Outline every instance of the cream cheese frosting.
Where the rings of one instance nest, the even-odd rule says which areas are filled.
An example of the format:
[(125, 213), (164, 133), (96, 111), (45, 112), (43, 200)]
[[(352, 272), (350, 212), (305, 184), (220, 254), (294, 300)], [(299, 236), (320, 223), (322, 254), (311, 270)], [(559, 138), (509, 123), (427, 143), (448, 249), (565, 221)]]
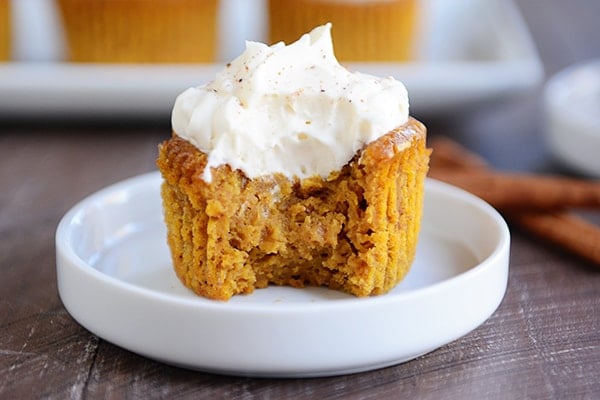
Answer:
[(187, 89), (176, 100), (172, 114), (173, 131), (208, 155), (208, 164), (202, 177), (207, 183), (211, 181), (210, 168), (226, 164), (241, 170), (250, 178), (279, 173), (291, 178), (305, 178), (317, 175), (326, 178), (331, 172), (341, 169), (362, 147), (406, 122), (408, 118), (408, 94), (402, 83), (390, 77), (384, 78), (349, 71), (339, 64), (334, 55), (331, 37), (331, 23), (316, 28), (288, 46), (281, 42), (270, 46), (256, 42), (247, 42), (245, 51), (218, 73), (214, 80), (206, 85)]

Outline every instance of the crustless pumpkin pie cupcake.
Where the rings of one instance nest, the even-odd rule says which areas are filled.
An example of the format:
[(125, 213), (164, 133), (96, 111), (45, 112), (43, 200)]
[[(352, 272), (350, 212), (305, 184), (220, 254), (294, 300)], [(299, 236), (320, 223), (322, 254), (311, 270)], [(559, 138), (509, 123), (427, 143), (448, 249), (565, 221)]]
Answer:
[(161, 144), (157, 163), (163, 177), (162, 196), (169, 245), (176, 274), (185, 286), (202, 296), (222, 300), (272, 284), (302, 287), (307, 285), (322, 286), (360, 296), (380, 295), (387, 292), (399, 283), (408, 271), (414, 258), (419, 231), (425, 180), (430, 152), (426, 147), (426, 130), (422, 124), (409, 116), (407, 91), (400, 81), (347, 71), (334, 57), (329, 24), (316, 28), (290, 45), (248, 42), (244, 53), (226, 66), (211, 83), (186, 90), (177, 99), (172, 113), (173, 136)]
[(211, 62), (215, 60), (217, 48), (217, 14), (218, 0), (57, 0), (65, 32), (69, 61), (76, 62), (120, 63), (188, 63)]
[(269, 0), (268, 6), (269, 24), (269, 39), (272, 44), (278, 41), (289, 42), (315, 26), (332, 21), (334, 28), (333, 37), (337, 58), (342, 61), (396, 62), (409, 60), (415, 57), (414, 51), (420, 11), (419, 0)]

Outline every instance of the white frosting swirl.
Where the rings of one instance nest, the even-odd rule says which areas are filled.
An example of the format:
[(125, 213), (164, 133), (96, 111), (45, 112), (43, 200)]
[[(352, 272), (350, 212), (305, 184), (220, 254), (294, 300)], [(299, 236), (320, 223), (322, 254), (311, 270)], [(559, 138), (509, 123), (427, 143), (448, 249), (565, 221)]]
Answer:
[(243, 171), (250, 178), (276, 173), (281, 173), (290, 178), (304, 178), (316, 175), (326, 178), (333, 171), (341, 169), (362, 147), (408, 121), (408, 94), (403, 84), (392, 78), (381, 78), (359, 73), (351, 73), (339, 64), (334, 56), (330, 31), (331, 23), (316, 28), (287, 47), (282, 42), (271, 46), (255, 42), (247, 42), (245, 52), (217, 74), (214, 81), (204, 86), (190, 88), (177, 97), (172, 115), (172, 123), (174, 132), (208, 154), (208, 164), (203, 175), (204, 181), (211, 182), (210, 168), (226, 164)]

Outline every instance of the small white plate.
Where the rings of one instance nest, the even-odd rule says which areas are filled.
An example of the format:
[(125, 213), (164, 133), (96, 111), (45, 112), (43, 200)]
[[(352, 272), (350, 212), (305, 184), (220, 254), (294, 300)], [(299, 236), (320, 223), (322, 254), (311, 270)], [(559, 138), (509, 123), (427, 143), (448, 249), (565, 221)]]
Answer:
[(236, 296), (226, 303), (198, 297), (183, 287), (174, 274), (166, 242), (159, 191), (161, 179), (158, 173), (151, 173), (116, 184), (88, 197), (67, 213), (59, 224), (56, 235), (58, 290), (66, 309), (79, 323), (103, 339), (147, 357), (183, 367), (228, 374), (277, 377), (324, 376), (358, 372), (401, 363), (433, 350), (466, 334), (484, 322), (498, 307), (507, 288), (510, 232), (501, 216), (483, 201), (457, 188), (432, 180), (427, 180), (422, 232), (415, 262), (407, 278), (388, 294), (376, 297), (360, 298), (321, 288), (298, 289), (272, 286), (249, 295)]
[[(526, 25), (514, 2), (510, 0), (423, 0), (416, 60), (403, 63), (346, 63), (349, 69), (382, 76), (392, 76), (404, 82), (409, 92), (411, 104), (411, 113), (420, 117), (452, 113), (486, 101), (509, 98), (530, 89), (540, 83), (544, 74), (542, 64)], [(222, 62), (211, 64), (185, 65), (127, 65), (70, 63), (54, 59), (41, 63), (39, 54), (49, 49), (48, 34), (34, 36), (28, 42), (33, 48), (27, 51), (18, 62), (0, 63), (0, 115), (33, 117), (43, 116), (121, 118), (126, 117), (158, 117), (168, 119), (176, 96), (188, 87), (208, 83), (223, 64), (242, 52), (245, 39), (265, 41), (263, 37), (256, 37), (260, 28), (245, 29), (241, 28), (239, 7), (243, 5), (245, 13), (257, 5), (253, 2), (237, 0), (232, 8), (234, 23), (227, 24), (227, 35), (222, 38)], [(22, 13), (25, 19), (22, 33), (33, 34), (30, 14)], [(260, 19), (246, 18), (246, 23)]]
[(600, 59), (595, 59), (576, 64), (562, 71), (551, 78), (546, 85), (544, 95), (546, 118), (546, 133), (549, 147), (558, 158), (567, 165), (584, 174), (600, 178)]

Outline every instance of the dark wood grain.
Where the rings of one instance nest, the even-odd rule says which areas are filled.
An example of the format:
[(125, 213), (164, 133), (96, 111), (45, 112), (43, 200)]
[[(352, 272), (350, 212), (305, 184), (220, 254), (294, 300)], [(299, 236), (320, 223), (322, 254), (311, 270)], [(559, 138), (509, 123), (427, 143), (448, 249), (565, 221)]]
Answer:
[[(0, 121), (0, 282), (0, 398), (95, 398), (118, 399), (124, 398), (357, 399), (413, 398), (426, 399), (517, 399), (600, 399), (600, 273), (584, 262), (513, 229), (508, 291), (499, 309), (484, 324), (466, 336), (431, 353), (401, 365), (359, 374), (319, 379), (257, 379), (223, 376), (177, 368), (146, 359), (99, 339), (77, 324), (65, 310), (57, 294), (54, 245), (54, 232), (61, 216), (83, 197), (108, 184), (154, 169), (157, 143), (169, 135), (167, 123), (155, 125), (77, 123), (64, 126), (59, 122)], [(531, 171), (571, 172), (556, 163), (542, 141), (540, 89), (511, 101), (482, 107), (453, 120), (429, 121), (431, 135), (448, 134), (484, 157), (498, 169)], [(599, 1), (519, 0), (519, 4), (536, 41), (548, 73), (553, 73), (572, 63), (600, 55)], [(583, 218), (600, 223), (599, 212), (588, 211)]]

